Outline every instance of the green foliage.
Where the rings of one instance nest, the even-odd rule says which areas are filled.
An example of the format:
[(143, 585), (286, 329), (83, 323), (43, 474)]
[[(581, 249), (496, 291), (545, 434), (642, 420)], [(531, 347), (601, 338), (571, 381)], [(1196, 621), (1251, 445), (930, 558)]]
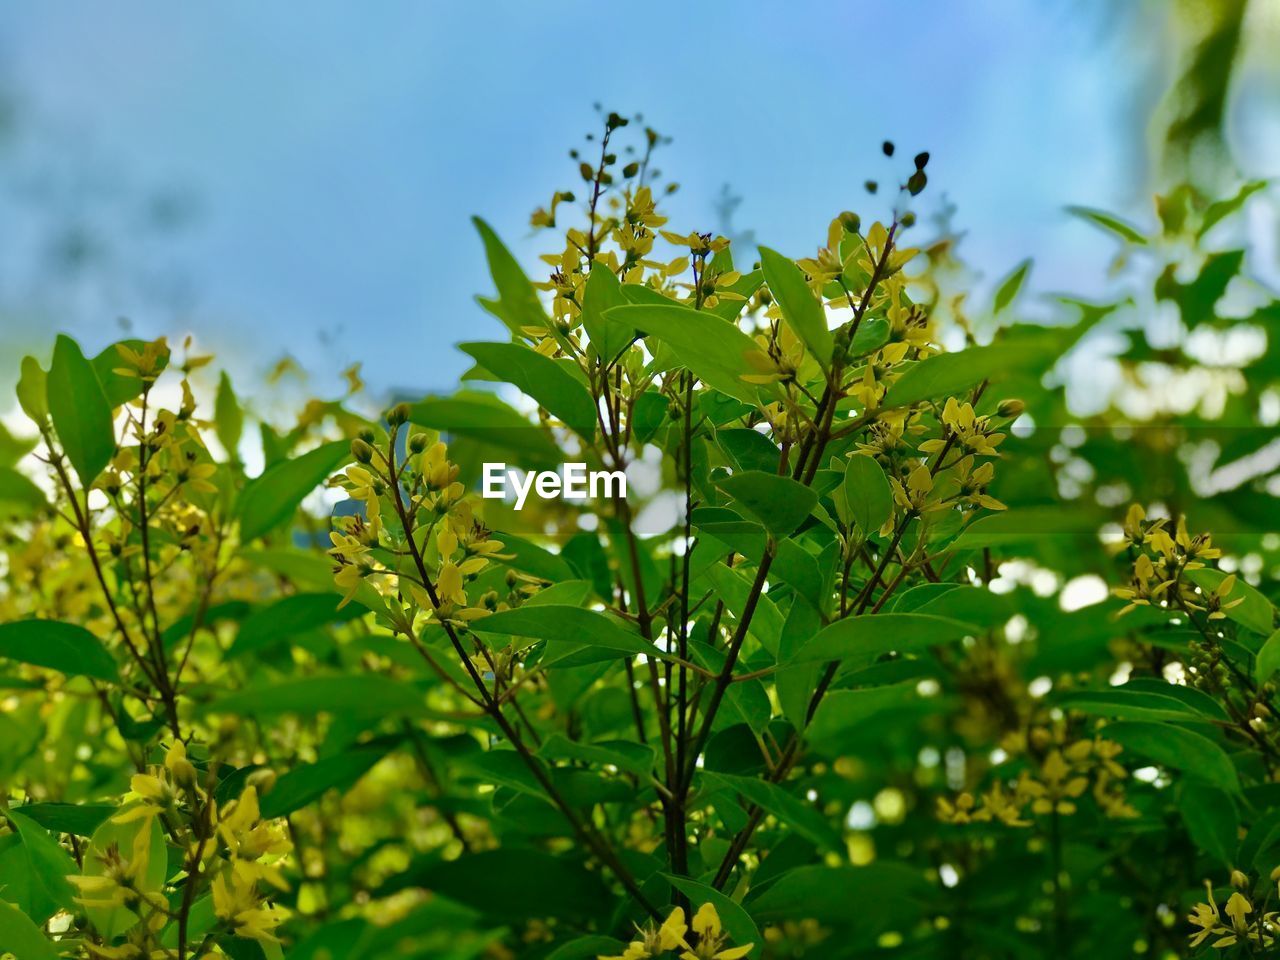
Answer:
[(84, 486), (88, 487), (108, 464), (115, 447), (111, 408), (94, 368), (85, 358), (78, 345), (67, 336), (58, 336), (47, 383), (47, 405), (53, 425), (62, 443), (64, 451)]
[[(1160, 262), (1141, 304), (1173, 303), (1181, 327), (1151, 344), (1139, 310), (1064, 300), (1055, 326), (1012, 322), (1031, 266), (1025, 261), (999, 284), (987, 312), (969, 317), (944, 256), (955, 237), (922, 238), (907, 204), (926, 184), (921, 153), (889, 224), (838, 216), (812, 259), (735, 249), (723, 236), (667, 231), (649, 155), (662, 138), (646, 132), (633, 158), (620, 145), (628, 120), (611, 114), (582, 169), (584, 199), (563, 190), (532, 221), (545, 230), (579, 209), (531, 279), (488, 226), (477, 221), (498, 296), (482, 302), (506, 324), (503, 342), (465, 342), (471, 389), (399, 403), (376, 417), (360, 393), (309, 403), (293, 423), (262, 422), (226, 376), (164, 342), (122, 341), (92, 358), (60, 336), (47, 371), (27, 357), (17, 391), (31, 428), (0, 437), (0, 949), (27, 958), (576, 958), (1111, 957), (1272, 952), (1269, 902), (1280, 857), (1280, 743), (1275, 725), (1277, 649), (1273, 479), (1263, 472), (1208, 488), (1200, 471), (1256, 462), (1274, 432), (1250, 429), (1280, 383), (1273, 296), (1244, 321), (1222, 310), (1224, 292), (1248, 283), (1246, 252), (1196, 246), (1259, 194), (1248, 185), (1216, 204), (1188, 189), (1160, 199), (1158, 235), (1090, 210), (1082, 215)], [(626, 495), (506, 502), (477, 496), (484, 463), (545, 471), (566, 459), (632, 478)], [(1167, 383), (1209, 375), (1189, 335), (1226, 337), (1243, 323), (1268, 339), (1208, 403), (1161, 407)], [(1130, 394), (1099, 397), (1086, 418), (1068, 404), (1070, 353), (1097, 331)], [(1124, 402), (1142, 396), (1153, 423), (1135, 422)]]

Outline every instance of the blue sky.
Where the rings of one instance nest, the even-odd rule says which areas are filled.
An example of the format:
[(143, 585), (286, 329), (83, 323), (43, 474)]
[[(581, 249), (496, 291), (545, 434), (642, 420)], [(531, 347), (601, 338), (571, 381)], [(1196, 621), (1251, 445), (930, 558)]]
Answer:
[[(674, 227), (713, 228), (714, 200), (725, 182), (743, 197), (736, 224), (794, 256), (809, 255), (841, 208), (883, 215), (886, 200), (866, 197), (861, 182), (889, 174), (878, 144), (892, 138), (905, 156), (930, 149), (930, 195), (954, 204), (967, 258), (990, 278), (1035, 255), (1034, 289), (1089, 291), (1113, 250), (1061, 211), (1070, 202), (1146, 214), (1143, 119), (1154, 97), (1151, 66), (1159, 45), (1132, 43), (1134, 31), (1161, 31), (1161, 18), (1116, 17), (1105, 2), (763, 2), (603, 4), (568, 0), (558, 3), (77, 4), (58, 2), (0, 6), (0, 81), (17, 99), (16, 147), (0, 163), (52, 164), (126, 192), (177, 186), (194, 207), (192, 222), (170, 240), (124, 226), (111, 239), (121, 272), (162, 270), (181, 295), (155, 298), (122, 281), (77, 296), (29, 295), (20, 279), (42, 225), (32, 212), (11, 219), (0, 261), (0, 344), (37, 349), (51, 340), (54, 324), (97, 346), (116, 337), (115, 317), (126, 314), (141, 334), (194, 332), (238, 371), (260, 372), (288, 349), (325, 387), (346, 363), (361, 359), (371, 384), (444, 389), (467, 365), (450, 343), (501, 332), (471, 299), (490, 289), (470, 215), (487, 217), (531, 269), (540, 245), (527, 226), (528, 213), (576, 176), (565, 154), (594, 123), (593, 101), (644, 117), (674, 140), (661, 163), (683, 186), (669, 207)], [(93, 202), (67, 206), (94, 218)]]

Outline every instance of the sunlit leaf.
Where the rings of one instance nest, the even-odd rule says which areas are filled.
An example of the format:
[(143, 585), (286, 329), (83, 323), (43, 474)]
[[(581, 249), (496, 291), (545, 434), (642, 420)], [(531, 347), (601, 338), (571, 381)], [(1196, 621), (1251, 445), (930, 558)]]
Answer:
[(107, 465), (115, 451), (115, 442), (112, 409), (95, 372), (75, 341), (61, 334), (56, 341), (52, 364), (47, 377), (48, 409), (63, 448), (84, 487), (89, 487)]
[(114, 682), (118, 677), (116, 662), (97, 637), (85, 628), (76, 624), (50, 620), (29, 619), (0, 624), (0, 657), (56, 670), (70, 676), (87, 676)]

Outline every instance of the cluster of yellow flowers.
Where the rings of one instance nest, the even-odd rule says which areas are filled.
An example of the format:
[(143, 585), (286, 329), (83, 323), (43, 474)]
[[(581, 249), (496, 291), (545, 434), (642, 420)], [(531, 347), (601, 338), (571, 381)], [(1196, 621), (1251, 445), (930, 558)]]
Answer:
[[(719, 915), (714, 905), (708, 902), (702, 905), (695, 914), (690, 925), (682, 908), (676, 907), (661, 925), (650, 924), (638, 929), (638, 934), (621, 955), (612, 957), (600, 956), (597, 960), (646, 960), (676, 955), (682, 960), (737, 960), (748, 955), (754, 947), (754, 943), (730, 946)], [(692, 945), (687, 937), (691, 926), (694, 937)]]
[[(1190, 944), (1193, 949), (1212, 937), (1211, 946), (1216, 949), (1224, 949), (1238, 944), (1244, 946), (1251, 957), (1255, 949), (1269, 949), (1274, 946), (1280, 931), (1280, 913), (1265, 910), (1266, 901), (1259, 907), (1251, 893), (1250, 878), (1241, 870), (1232, 870), (1230, 881), (1233, 891), (1221, 909), (1216, 902), (1211, 881), (1205, 880), (1206, 902), (1197, 903), (1187, 918), (1199, 930), (1190, 936)], [(1280, 890), (1280, 866), (1271, 871), (1269, 879)], [(1267, 901), (1272, 891), (1268, 886)]]
[(281, 821), (261, 818), (256, 782), (251, 778), (238, 798), (221, 807), (200, 782), (199, 771), (189, 759), (182, 740), (176, 740), (167, 750), (164, 763), (132, 776), (125, 808), (110, 820), (133, 834), (127, 856), (115, 841), (86, 865), (86, 873), (67, 878), (81, 891), (77, 901), (90, 910), (128, 909), (140, 920), (127, 930), (127, 942), (117, 945), (90, 945), (91, 953), (106, 960), (132, 960), (169, 956), (155, 941), (160, 929), (177, 917), (161, 889), (147, 882), (152, 860), (152, 838), (162, 828), (185, 843), (184, 869), (189, 884), (199, 877), (210, 878), (214, 918), (238, 937), (276, 943), (275, 928), (289, 916), (289, 911), (270, 902), (267, 888), (288, 889), (279, 864), (293, 849)]
[(1122, 613), (1140, 606), (1152, 605), (1180, 607), (1187, 611), (1205, 612), (1210, 620), (1223, 619), (1228, 610), (1243, 602), (1243, 597), (1231, 599), (1236, 583), (1235, 574), (1226, 576), (1212, 591), (1206, 592), (1183, 579), (1183, 573), (1204, 568), (1204, 561), (1221, 557), (1221, 551), (1213, 546), (1209, 534), (1188, 535), (1185, 517), (1179, 517), (1171, 535), (1167, 518), (1147, 519), (1145, 509), (1134, 503), (1127, 512), (1121, 549), (1128, 548), (1133, 555), (1133, 568), (1130, 582), (1127, 586), (1115, 588), (1112, 593), (1128, 602)]
[[(1111, 818), (1137, 817), (1137, 812), (1127, 801), (1121, 783), (1129, 774), (1115, 759), (1123, 751), (1120, 745), (1099, 736), (1091, 740), (1077, 740), (1068, 744), (1054, 744), (1042, 758), (1035, 773), (1024, 768), (1010, 787), (998, 780), (977, 799), (969, 792), (961, 792), (954, 799), (939, 797), (937, 803), (938, 818), (947, 823), (997, 822), (1014, 827), (1026, 827), (1034, 823), (1028, 816), (1071, 815), (1078, 811), (1077, 801), (1090, 790), (1100, 812)], [(1039, 732), (1047, 735), (1048, 731), (1038, 728)]]
[[(351, 445), (356, 462), (331, 481), (363, 505), (363, 515), (336, 519), (329, 553), (335, 560), (334, 580), (343, 593), (343, 604), (349, 602), (366, 583), (374, 583), (394, 622), (410, 633), (419, 614), (462, 624), (510, 606), (492, 590), (473, 600), (468, 597), (467, 586), (496, 559), (505, 559), (501, 544), (477, 518), (458, 478), (458, 466), (449, 461), (446, 443), (431, 441), (427, 433), (414, 433), (408, 440), (409, 457), (400, 465), (395, 462), (394, 437), (387, 449), (375, 446), (373, 431), (365, 431)], [(429, 580), (398, 570), (377, 558), (386, 557), (389, 550), (393, 555), (433, 561)], [(517, 593), (536, 590), (536, 582), (519, 577), (513, 587)], [(389, 415), (396, 428), (406, 422), (408, 413), (402, 405)], [(397, 529), (389, 534), (383, 522), (384, 511), (394, 512)]]

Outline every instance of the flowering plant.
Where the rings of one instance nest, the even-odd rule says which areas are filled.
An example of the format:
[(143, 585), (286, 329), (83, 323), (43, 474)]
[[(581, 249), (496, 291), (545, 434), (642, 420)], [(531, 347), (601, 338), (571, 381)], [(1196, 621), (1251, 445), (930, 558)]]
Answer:
[[(583, 185), (557, 191), (531, 224), (556, 240), (534, 280), (479, 220), (497, 294), (480, 302), (507, 327), (505, 340), (461, 344), (477, 364), (466, 379), (504, 387), (411, 399), (370, 414), (355, 374), (347, 397), (310, 403), (287, 428), (259, 417), (262, 467), (248, 467), (250, 411), (225, 374), (207, 390), (208, 358), (160, 340), (119, 342), (92, 356), (61, 336), (47, 365), (27, 357), (17, 391), (29, 437), (0, 434), (0, 744), (0, 948), (21, 960), (171, 958), (643, 957), (1100, 956), (1213, 947), (1259, 955), (1274, 943), (1275, 788), (1273, 542), (1251, 534), (1271, 494), (1246, 484), (1197, 498), (1188, 458), (1150, 477), (1151, 458), (1188, 441), (1209, 414), (1159, 411), (1146, 431), (1112, 404), (1089, 420), (1071, 415), (1058, 372), (1082, 340), (1110, 323), (1133, 343), (1120, 367), (1150, 377), (1155, 350), (1115, 307), (1076, 303), (1067, 323), (1011, 323), (1027, 265), (1004, 280), (989, 307), (969, 309), (953, 234), (923, 238), (911, 204), (927, 188), (927, 153), (905, 168), (893, 217), (867, 226), (852, 212), (834, 218), (813, 257), (741, 249), (728, 235), (668, 230), (655, 154), (664, 138), (612, 113), (575, 159)], [(545, 470), (570, 454), (594, 468), (652, 475), (623, 498), (532, 503), (524, 512), (475, 494), (488, 460)], [(1188, 191), (1162, 200), (1159, 237), (1093, 214), (1128, 245), (1192, 249), (1250, 196), (1209, 204)], [(1198, 253), (1201, 273), (1162, 272), (1154, 292), (1182, 308), (1185, 327), (1229, 328), (1213, 309), (1228, 281), (1220, 252)], [(1224, 387), (1238, 413), (1276, 382), (1276, 352), (1269, 347), (1250, 377)], [(1113, 580), (1117, 598), (1076, 604), (1065, 588)], [(1196, 902), (1201, 878), (1229, 877), (1234, 893)], [(1158, 355), (1168, 368), (1199, 366), (1189, 342)], [(1216, 542), (1187, 533), (1202, 516), (1226, 528)]]

